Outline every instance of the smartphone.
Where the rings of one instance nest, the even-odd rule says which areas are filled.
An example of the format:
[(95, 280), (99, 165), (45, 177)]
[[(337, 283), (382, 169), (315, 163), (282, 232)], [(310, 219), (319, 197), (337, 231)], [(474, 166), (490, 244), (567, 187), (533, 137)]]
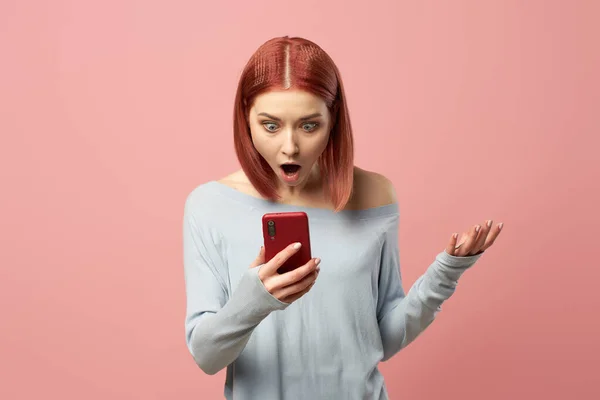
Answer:
[(311, 253), (309, 227), (308, 217), (306, 213), (302, 212), (281, 212), (277, 213), (267, 213), (262, 216), (262, 225), (265, 253), (265, 262), (269, 261), (277, 254), (291, 244), (297, 242), (301, 242), (301, 248), (292, 256), (278, 269), (278, 273), (282, 274), (286, 272), (291, 271), (307, 263), (311, 258)]

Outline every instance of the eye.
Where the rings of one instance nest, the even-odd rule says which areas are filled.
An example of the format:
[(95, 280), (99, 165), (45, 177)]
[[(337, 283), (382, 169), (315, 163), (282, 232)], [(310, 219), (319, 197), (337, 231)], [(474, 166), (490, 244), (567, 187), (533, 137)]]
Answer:
[(273, 127), (274, 125), (275, 127), (278, 125), (272, 122), (264, 122), (262, 124), (268, 132), (272, 132), (271, 133), (275, 132), (276, 128), (274, 128), (270, 129), (269, 126)]
[(306, 130), (304, 131), (311, 132), (315, 130), (316, 130), (319, 125), (318, 123), (306, 123), (302, 125), (303, 128), (307, 126), (312, 126), (312, 128), (307, 129), (309, 130), (304, 129)]
[[(312, 132), (318, 128), (319, 124), (320, 123), (314, 122), (308, 122), (301, 125), (302, 129), (306, 132)], [(278, 124), (273, 122), (263, 122), (261, 123), (266, 130), (271, 133), (275, 133), (276, 132), (278, 128)]]

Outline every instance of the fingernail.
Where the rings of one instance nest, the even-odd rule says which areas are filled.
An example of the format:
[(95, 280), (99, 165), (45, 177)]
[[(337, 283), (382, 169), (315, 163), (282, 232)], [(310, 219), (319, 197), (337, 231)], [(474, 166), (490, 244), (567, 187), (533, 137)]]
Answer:
[(321, 260), (322, 259), (318, 258), (316, 259), (315, 260), (315, 264), (318, 266), (321, 261)]
[(491, 227), (492, 223), (492, 220), (488, 220), (487, 222), (487, 226), (490, 227)]
[(457, 239), (458, 235), (458, 233), (454, 233), (453, 236), (454, 239)]
[(299, 249), (301, 247), (301, 243), (298, 242), (294, 244), (293, 247), (295, 249)]
[(503, 223), (500, 223), (498, 226), (499, 230), (501, 230), (503, 226)]
[(480, 227), (478, 224), (475, 229), (476, 232), (479, 232), (480, 228)]

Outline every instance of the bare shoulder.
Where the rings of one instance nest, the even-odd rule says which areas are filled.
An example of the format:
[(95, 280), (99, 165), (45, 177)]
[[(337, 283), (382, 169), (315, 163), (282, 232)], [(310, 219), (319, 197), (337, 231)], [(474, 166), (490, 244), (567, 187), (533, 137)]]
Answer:
[(232, 173), (217, 180), (220, 183), (235, 189), (241, 192), (251, 195), (255, 196), (260, 197), (260, 195), (253, 186), (242, 169), (240, 169)]
[(373, 171), (369, 171), (358, 167), (354, 167), (354, 188), (353, 195), (351, 200), (352, 204), (352, 208), (363, 209), (378, 207), (391, 204), (397, 201), (396, 193), (393, 184), (390, 179), (379, 173)]
[(240, 169), (236, 171), (217, 180), (220, 183), (228, 185), (234, 185), (236, 184), (243, 183), (248, 180), (247, 179), (243, 171), (243, 170)]

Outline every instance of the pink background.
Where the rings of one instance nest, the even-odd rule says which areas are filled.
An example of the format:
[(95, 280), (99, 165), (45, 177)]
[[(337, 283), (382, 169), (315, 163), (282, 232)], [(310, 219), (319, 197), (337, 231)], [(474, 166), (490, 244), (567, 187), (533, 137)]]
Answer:
[(224, 372), (206, 377), (195, 365), (184, 343), (185, 298), (182, 261), (181, 224), (184, 198), (197, 185), (237, 170), (231, 135), (232, 102), (239, 73), (252, 52), (268, 38), (285, 34), (313, 39), (329, 52), (342, 71), (355, 130), (357, 165), (384, 173), (395, 182), (401, 206), (401, 258), (406, 290), (421, 275), (451, 234), (491, 217), (506, 224), (500, 239), (464, 278), (436, 322), (414, 343), (382, 367), (392, 399), (599, 399), (597, 384), (600, 347), (598, 233), (600, 100), (599, 1), (383, 1), (223, 2), (163, 1), (4, 1), (0, 3), (0, 112), (1, 242), (0, 399), (125, 399), (222, 398)]

